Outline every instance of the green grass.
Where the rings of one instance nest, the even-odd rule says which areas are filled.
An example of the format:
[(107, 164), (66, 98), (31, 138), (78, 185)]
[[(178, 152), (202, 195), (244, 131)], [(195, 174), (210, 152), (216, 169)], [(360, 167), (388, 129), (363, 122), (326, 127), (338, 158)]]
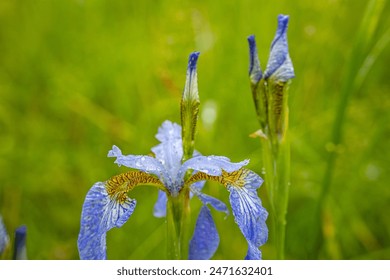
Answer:
[[(77, 259), (78, 255), (76, 246), (81, 208), (86, 192), (97, 181), (103, 181), (126, 169), (118, 167), (105, 155), (114, 143), (127, 154), (147, 154), (157, 141), (154, 137), (160, 124), (165, 120), (180, 121), (180, 99), (184, 83), (188, 54), (196, 50), (201, 52), (198, 65), (198, 78), (201, 106), (195, 148), (205, 154), (225, 155), (235, 161), (251, 158), (249, 168), (261, 173), (261, 149), (258, 141), (247, 136), (258, 128), (248, 81), (248, 54), (246, 36), (255, 33), (261, 62), (264, 69), (276, 25), (276, 17), (279, 13), (290, 14), (289, 37), (290, 54), (297, 74), (290, 87), (291, 188), (287, 220), (286, 259), (304, 259), (312, 257), (330, 259), (390, 259), (390, 190), (388, 186), (390, 180), (388, 139), (390, 135), (390, 83), (388, 77), (390, 19), (386, 16), (390, 7), (388, 2), (370, 19), (364, 19), (367, 1), (236, 1), (152, 1), (53, 1), (0, 1), (0, 211), (10, 233), (21, 223), (28, 226), (28, 254), (30, 259)], [(157, 193), (153, 188), (139, 187), (129, 195), (139, 201), (134, 214), (122, 228), (108, 232), (108, 257), (112, 259), (158, 259), (166, 257), (164, 220), (152, 217), (152, 209)], [(314, 216), (321, 190), (330, 150), (334, 123), (349, 71), (359, 76), (351, 88), (336, 157), (333, 164), (332, 177), (320, 223), (324, 238), (321, 246), (313, 252), (317, 221)], [(223, 214), (213, 212), (222, 241), (214, 259), (239, 259), (245, 257), (246, 243), (230, 215), (225, 219)], [(210, 183), (204, 190), (228, 202), (228, 193), (219, 185)], [(202, 116), (206, 104), (213, 104), (217, 111), (216, 121), (209, 125)], [(269, 243), (263, 246), (263, 258), (275, 258), (275, 248)], [(370, 24), (360, 39), (356, 39), (359, 28), (365, 20)], [(265, 189), (260, 189), (260, 195), (265, 205), (269, 206)], [(193, 200), (193, 223), (200, 204)], [(359, 47), (357, 61), (353, 55), (357, 43)]]

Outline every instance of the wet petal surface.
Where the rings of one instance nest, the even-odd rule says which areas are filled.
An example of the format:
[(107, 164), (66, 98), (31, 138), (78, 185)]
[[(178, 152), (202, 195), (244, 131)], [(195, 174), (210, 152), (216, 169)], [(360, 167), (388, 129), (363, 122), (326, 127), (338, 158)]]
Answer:
[(203, 206), (199, 214), (196, 224), (194, 234), (190, 242), (189, 255), (189, 260), (205, 260), (209, 259), (213, 256), (219, 245), (219, 236), (214, 222), (210, 211), (207, 206)]
[(109, 196), (104, 183), (98, 182), (92, 186), (86, 196), (82, 210), (80, 231), (78, 239), (78, 247), (81, 260), (82, 259), (106, 259), (106, 234), (112, 227), (121, 227), (129, 218), (133, 212), (136, 205), (136, 201), (126, 197), (125, 200), (119, 200), (114, 197)]

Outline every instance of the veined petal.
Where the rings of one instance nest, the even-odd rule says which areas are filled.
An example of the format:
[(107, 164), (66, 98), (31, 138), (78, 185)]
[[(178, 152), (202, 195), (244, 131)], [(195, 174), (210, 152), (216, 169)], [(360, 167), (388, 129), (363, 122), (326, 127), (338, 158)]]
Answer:
[(27, 258), (26, 239), (27, 227), (24, 225), (22, 225), (15, 230), (15, 243), (14, 250), (13, 259), (18, 260), (26, 260)]
[(159, 218), (164, 217), (166, 216), (167, 202), (167, 197), (166, 193), (160, 190), (159, 189), (158, 196), (156, 203), (155, 203), (153, 212), (154, 216)]
[(9, 242), (9, 236), (8, 236), (6, 228), (3, 222), (2, 216), (0, 214), (0, 257), (2, 253), (3, 253)]
[(283, 15), (278, 15), (278, 26), (276, 34), (274, 39), (271, 45), (271, 50), (269, 60), (264, 74), (264, 78), (267, 79), (271, 77), (278, 81), (285, 82), (290, 79), (295, 77), (293, 66), (288, 52), (287, 31), (289, 16)]
[(159, 128), (156, 137), (161, 143), (158, 145), (152, 148), (152, 150), (156, 157), (162, 164), (170, 175), (172, 179), (175, 178), (178, 171), (181, 165), (181, 161), (183, 154), (181, 134), (181, 127), (177, 124), (169, 121), (165, 121)]
[(81, 259), (106, 259), (106, 232), (115, 227), (120, 227), (127, 221), (134, 211), (136, 205), (136, 201), (125, 196), (124, 199), (118, 200), (116, 196), (110, 196), (107, 192), (105, 183), (99, 182), (92, 186), (85, 199), (82, 211), (80, 232), (78, 238), (78, 248)]
[(116, 157), (115, 163), (119, 166), (123, 165), (127, 167), (137, 169), (149, 173), (153, 174), (159, 177), (163, 181), (166, 186), (172, 185), (172, 181), (171, 178), (164, 167), (160, 161), (155, 158), (149, 156), (131, 155), (123, 155), (121, 151), (118, 147), (114, 145), (108, 154), (108, 157)]
[(115, 227), (121, 227), (129, 218), (133, 212), (136, 205), (136, 201), (128, 197), (126, 194), (138, 185), (152, 185), (162, 189), (164, 188), (162, 182), (154, 176), (144, 172), (138, 171), (131, 171), (114, 176), (104, 183), (100, 182), (94, 184), (87, 194), (83, 206), (81, 218), (81, 226), (78, 241), (79, 254), (81, 259), (106, 259), (106, 232)]
[(257, 188), (259, 188), (263, 181), (257, 174), (249, 170), (244, 170), (240, 177), (240, 181), (245, 183), (243, 185), (232, 182), (227, 185), (230, 195), (229, 197), (235, 220), (248, 243), (248, 250), (246, 259), (256, 259), (261, 257), (261, 253), (258, 247), (262, 245), (267, 241), (268, 235), (268, 229), (265, 222), (268, 215), (267, 211), (263, 207), (260, 199), (257, 194)]
[(210, 180), (218, 182), (226, 186), (230, 193), (229, 198), (235, 219), (236, 222), (248, 243), (248, 250), (246, 259), (257, 259), (261, 258), (261, 251), (257, 248), (266, 242), (268, 237), (268, 230), (265, 222), (268, 215), (267, 211), (262, 206), (261, 201), (257, 194), (257, 190), (263, 182), (262, 178), (255, 173), (246, 169), (242, 168), (232, 172), (227, 172), (223, 170), (221, 175), (217, 176), (213, 176), (202, 172), (199, 172), (191, 176), (185, 183), (189, 185), (202, 180)]
[(256, 84), (261, 80), (262, 76), (262, 71), (260, 65), (259, 57), (258, 57), (256, 44), (254, 35), (252, 35), (247, 38), (248, 39), (250, 56), (249, 73), (250, 79), (252, 84)]
[(246, 160), (236, 163), (232, 163), (229, 158), (220, 156), (197, 156), (190, 159), (183, 163), (182, 167), (180, 168), (178, 176), (182, 178), (187, 170), (190, 169), (204, 173), (213, 176), (217, 176), (221, 175), (223, 171), (232, 172), (238, 170), (250, 162)]
[(203, 206), (199, 214), (196, 224), (194, 234), (190, 242), (189, 255), (189, 260), (205, 260), (209, 259), (213, 256), (219, 245), (219, 236), (214, 222), (210, 211), (207, 206)]
[(247, 254), (245, 258), (245, 260), (261, 260), (262, 258), (262, 253), (257, 246), (252, 243), (253, 242), (248, 242), (248, 249)]

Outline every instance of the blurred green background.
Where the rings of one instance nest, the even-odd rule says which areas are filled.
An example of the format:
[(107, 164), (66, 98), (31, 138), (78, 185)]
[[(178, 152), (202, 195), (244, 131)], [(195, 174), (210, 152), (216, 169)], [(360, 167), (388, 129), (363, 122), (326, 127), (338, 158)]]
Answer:
[[(390, 259), (390, 190), (389, 149), (390, 127), (389, 32), (390, 22), (388, 1), (384, 1), (368, 19), (363, 16), (373, 1), (334, 0), (316, 1), (177, 1), (0, 0), (0, 212), (10, 233), (20, 224), (28, 226), (27, 248), (29, 259), (78, 259), (76, 246), (82, 203), (89, 188), (97, 181), (103, 181), (127, 169), (117, 167), (106, 155), (113, 144), (118, 145), (125, 154), (148, 154), (157, 141), (154, 137), (160, 124), (165, 120), (180, 122), (179, 102), (184, 84), (187, 59), (190, 51), (200, 51), (198, 74), (201, 109), (195, 148), (204, 154), (226, 155), (234, 161), (251, 158), (249, 167), (261, 174), (261, 152), (259, 140), (247, 137), (258, 128), (248, 80), (248, 54), (246, 36), (256, 34), (260, 59), (264, 70), (276, 26), (276, 18), (279, 13), (291, 15), (288, 34), (290, 54), (297, 74), (290, 87), (290, 131), (292, 146), (292, 178), (287, 226), (286, 257), (290, 259)], [(122, 228), (108, 232), (108, 259), (164, 259), (166, 255), (164, 220), (152, 217), (152, 208), (158, 193), (153, 187), (138, 187), (129, 195), (139, 201), (134, 214)], [(245, 255), (247, 245), (231, 215), (226, 218), (223, 214), (212, 211), (222, 240), (214, 259), (242, 259)], [(343, 91), (351, 92), (342, 129), (342, 144), (334, 147), (331, 134)], [(315, 216), (329, 155), (335, 149), (337, 156), (321, 219)], [(208, 184), (204, 191), (228, 202), (228, 192), (217, 184)], [(276, 257), (271, 238), (262, 249), (265, 260)], [(314, 247), (315, 231), (320, 226), (324, 238), (320, 247)], [(265, 206), (269, 204), (264, 185), (259, 193)], [(194, 223), (200, 205), (195, 199), (192, 203)]]

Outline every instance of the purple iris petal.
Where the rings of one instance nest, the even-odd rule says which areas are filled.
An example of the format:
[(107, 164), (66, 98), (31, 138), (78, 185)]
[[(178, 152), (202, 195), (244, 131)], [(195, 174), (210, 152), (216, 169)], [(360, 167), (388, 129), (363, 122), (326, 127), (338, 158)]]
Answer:
[(156, 203), (155, 203), (153, 212), (154, 216), (158, 218), (165, 217), (166, 215), (167, 200), (167, 196), (166, 193), (160, 190), (158, 192), (158, 197)]
[(106, 232), (115, 227), (120, 227), (127, 221), (134, 211), (136, 205), (136, 201), (128, 198), (123, 202), (118, 202), (114, 197), (110, 197), (107, 192), (104, 183), (100, 182), (94, 184), (87, 194), (84, 203), (82, 210), (80, 232), (78, 238), (78, 247), (81, 260), (82, 259), (106, 259)]
[(261, 200), (258, 196), (257, 191), (263, 181), (256, 173), (248, 170), (245, 178), (245, 182), (244, 186), (240, 186), (228, 185), (228, 190), (231, 192), (229, 197), (235, 220), (248, 243), (248, 250), (246, 259), (257, 259), (261, 258), (261, 253), (258, 247), (262, 245), (267, 241), (268, 235), (268, 229), (265, 222), (268, 215), (267, 211), (262, 206)]
[(203, 206), (199, 214), (196, 224), (194, 234), (190, 242), (189, 255), (189, 260), (206, 260), (211, 258), (214, 254), (218, 247), (219, 243), (219, 236), (215, 224), (211, 215), (210, 211), (207, 206)]
[(119, 166), (123, 165), (127, 167), (137, 169), (149, 173), (153, 174), (159, 177), (162, 182), (167, 186), (172, 185), (172, 181), (170, 176), (160, 161), (155, 158), (149, 156), (131, 155), (123, 155), (121, 151), (118, 147), (114, 145), (108, 154), (108, 157), (116, 157), (115, 163)]
[(245, 160), (237, 163), (232, 163), (229, 158), (220, 156), (197, 156), (185, 161), (179, 171), (179, 177), (183, 178), (185, 172), (189, 169), (196, 171), (202, 172), (212, 176), (220, 176), (223, 170), (227, 172), (232, 172), (238, 170), (242, 167), (248, 164), (249, 160)]
[(279, 81), (285, 82), (290, 79), (295, 77), (293, 66), (291, 60), (289, 56), (287, 38), (287, 31), (289, 16), (279, 15), (278, 18), (278, 26), (276, 34), (274, 39), (271, 45), (271, 51), (266, 70), (265, 69), (264, 78), (267, 79), (271, 77)]
[(260, 65), (260, 62), (258, 57), (256, 44), (254, 35), (252, 35), (247, 38), (248, 39), (250, 54), (249, 74), (252, 84), (256, 84), (260, 81), (262, 77), (262, 73)]

